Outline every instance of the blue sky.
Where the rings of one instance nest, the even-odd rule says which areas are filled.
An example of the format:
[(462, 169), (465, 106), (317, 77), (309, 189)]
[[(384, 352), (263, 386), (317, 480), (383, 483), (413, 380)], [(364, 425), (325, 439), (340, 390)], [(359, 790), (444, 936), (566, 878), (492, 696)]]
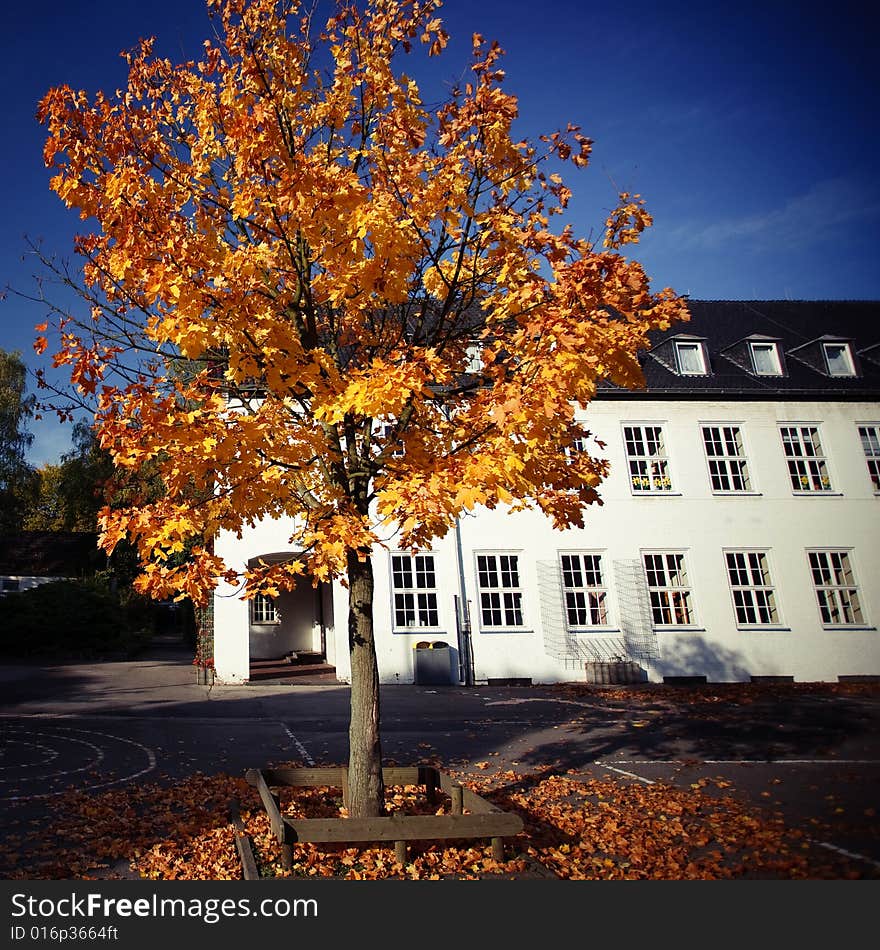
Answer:
[[(497, 39), (506, 51), (507, 88), (520, 98), (519, 134), (531, 137), (574, 121), (595, 141), (592, 167), (568, 179), (575, 194), (571, 218), (581, 234), (598, 228), (619, 189), (643, 194), (656, 224), (634, 252), (655, 283), (701, 299), (880, 299), (880, 189), (876, 169), (880, 143), (877, 23), (865, 3), (740, 2), (736, 4), (631, 0), (622, 5), (582, 0), (448, 0), (441, 13), (453, 40), (446, 55), (432, 63), (431, 81), (453, 79), (466, 64), (471, 33)], [(78, 222), (49, 191), (41, 156), (44, 133), (34, 118), (38, 99), (54, 84), (111, 91), (124, 82), (124, 65), (118, 54), (146, 35), (156, 35), (159, 52), (177, 60), (195, 55), (210, 30), (203, 0), (92, 0), (86, 3), (15, 4), (6, 10), (0, 45), (5, 131), (0, 167), (3, 212), (0, 228), (0, 285), (31, 291), (35, 263), (24, 256), (27, 238), (42, 241), (45, 250), (66, 258)], [(10, 294), (0, 304), (0, 348), (20, 350), (31, 368), (39, 365), (30, 345), (43, 310)], [(69, 430), (47, 420), (31, 425), (35, 440), (30, 459), (36, 464), (54, 460), (69, 447)]]

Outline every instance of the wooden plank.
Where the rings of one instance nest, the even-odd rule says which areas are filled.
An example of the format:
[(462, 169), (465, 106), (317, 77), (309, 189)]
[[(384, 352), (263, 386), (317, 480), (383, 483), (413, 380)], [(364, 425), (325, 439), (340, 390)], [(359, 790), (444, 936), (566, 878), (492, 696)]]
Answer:
[(246, 779), (250, 785), (256, 787), (269, 817), (272, 830), (278, 840), (284, 843), (286, 830), (285, 822), (281, 815), (277, 799), (272, 793), (261, 771), (257, 770), (247, 770)]
[(406, 815), (399, 813), (375, 818), (361, 819), (348, 818), (290, 819), (281, 815), (277, 796), (273, 794), (270, 787), (342, 787), (343, 801), (347, 802), (347, 767), (291, 769), (248, 770), (246, 780), (257, 789), (269, 816), (273, 832), (282, 844), (282, 864), (291, 862), (292, 854), (286, 854), (294, 842), (394, 842), (397, 859), (406, 854), (406, 841), (478, 838), (490, 838), (494, 856), (503, 855), (503, 837), (515, 835), (522, 831), (523, 823), (519, 816), (503, 811), (432, 766), (383, 768), (383, 780), (386, 786), (424, 786), (430, 800), (438, 787), (451, 798), (453, 815)]
[(244, 880), (260, 880), (260, 874), (255, 861), (250, 839), (246, 832), (245, 827), (240, 815), (239, 804), (234, 799), (230, 804), (229, 813), (235, 834), (235, 842), (241, 865)]
[(465, 786), (459, 786), (448, 774), (440, 772), (440, 781), (442, 790), (453, 799), (456, 787), (462, 787), (462, 803), (464, 808), (472, 813), (488, 815), (495, 814), (506, 814), (501, 809), (481, 797)]
[[(269, 786), (320, 787), (322, 786), (344, 788), (347, 780), (347, 767), (316, 767), (314, 768), (279, 769), (266, 769), (261, 771)], [(417, 785), (440, 785), (439, 771), (434, 766), (414, 766), (412, 767), (388, 767), (382, 769), (383, 781), (386, 786)]]
[(261, 770), (267, 785), (274, 787), (280, 786), (311, 787), (337, 787), (342, 788), (345, 782), (347, 769), (340, 767), (328, 768), (268, 769)]
[(384, 785), (389, 786), (423, 786), (428, 789), (439, 785), (439, 771), (435, 766), (421, 766), (407, 767), (387, 767), (382, 770)]
[(405, 840), (397, 840), (395, 843), (395, 858), (397, 862), (403, 866), (406, 866), (407, 862), (407, 846)]
[(463, 815), (464, 790), (462, 786), (458, 784), (451, 785), (450, 794), (451, 803), (450, 810), (453, 815)]
[(522, 820), (516, 815), (500, 812), (492, 815), (394, 815), (387, 817), (358, 819), (354, 818), (332, 819), (283, 819), (288, 831), (288, 840), (303, 842), (345, 842), (394, 841), (512, 836), (518, 834), (523, 828)]

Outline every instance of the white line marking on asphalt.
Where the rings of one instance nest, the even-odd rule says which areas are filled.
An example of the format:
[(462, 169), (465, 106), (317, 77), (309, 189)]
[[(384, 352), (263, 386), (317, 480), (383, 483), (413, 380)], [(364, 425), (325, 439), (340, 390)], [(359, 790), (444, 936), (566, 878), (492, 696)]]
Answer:
[(643, 777), (635, 773), (627, 771), (622, 769), (616, 768), (601, 761), (596, 760), (593, 764), (604, 769), (632, 778), (649, 785), (657, 784), (654, 781)]
[(876, 868), (880, 868), (880, 862), (869, 857), (855, 852), (852, 852), (832, 844), (825, 842), (814, 841), (813, 843), (820, 847), (833, 851), (849, 858), (862, 861), (872, 865)]
[[(60, 776), (70, 775), (96, 768), (104, 760), (104, 751), (95, 744), (82, 739), (71, 737), (63, 741), (77, 744), (86, 747), (94, 753), (94, 758), (77, 768), (58, 769), (42, 775), (28, 776), (23, 780), (33, 781), (56, 778)], [(8, 779), (0, 778), (0, 783), (7, 784), (19, 783), (23, 778), (16, 778)], [(65, 729), (69, 732), (75, 730)], [(64, 737), (55, 737), (61, 739)]]
[(579, 701), (555, 698), (529, 697), (519, 697), (500, 700), (484, 700), (483, 705), (487, 707), (494, 706), (516, 705), (528, 703), (551, 703), (555, 706), (564, 705), (572, 705), (580, 708), (595, 709), (604, 712), (609, 712), (608, 707), (601, 705)]
[(315, 762), (300, 741), (292, 732), (286, 724), (282, 722), (280, 724), (289, 737), (294, 746), (309, 766), (314, 766)]
[[(147, 766), (139, 771), (113, 780), (75, 788), (79, 791), (89, 791), (108, 787), (123, 782), (131, 781), (156, 769), (157, 759), (153, 750), (135, 741), (117, 736), (86, 730), (73, 729), (69, 727), (54, 727), (63, 732), (76, 732), (113, 740), (131, 745), (142, 751), (147, 757)], [(72, 738), (67, 741), (75, 742), (88, 746), (98, 753), (97, 761), (78, 769), (60, 770), (53, 773), (46, 778), (54, 778), (60, 775), (68, 775), (83, 771), (87, 768), (93, 768), (104, 759), (105, 752), (98, 747), (81, 739)], [(55, 797), (67, 793), (71, 788), (43, 794), (3, 796), (0, 799), (4, 801), (25, 801)], [(41, 738), (51, 737), (44, 733)]]
[[(818, 760), (699, 760), (698, 764), (809, 764), (813, 765), (842, 764), (865, 764), (876, 765), (880, 763), (875, 760), (844, 760), (840, 761)], [(850, 859), (866, 863), (876, 868), (880, 868), (880, 862), (865, 855), (847, 850), (831, 843), (807, 839), (813, 844), (839, 854)], [(595, 760), (594, 765), (606, 769), (651, 785), (656, 783), (635, 773), (616, 768), (600, 760)], [(683, 764), (674, 762), (657, 762), (653, 760), (619, 760), (622, 764), (637, 765), (654, 765)]]

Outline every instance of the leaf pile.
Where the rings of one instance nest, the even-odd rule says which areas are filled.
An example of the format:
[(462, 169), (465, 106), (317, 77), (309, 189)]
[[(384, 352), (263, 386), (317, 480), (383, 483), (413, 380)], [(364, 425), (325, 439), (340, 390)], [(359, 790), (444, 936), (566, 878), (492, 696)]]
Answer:
[[(864, 865), (815, 846), (802, 830), (785, 827), (780, 817), (743, 806), (725, 781), (702, 779), (687, 788), (616, 781), (574, 771), (559, 775), (547, 766), (525, 774), (507, 771), (456, 774), (457, 779), (503, 809), (520, 814), (525, 831), (506, 842), (507, 862), (495, 862), (488, 841), (412, 842), (406, 867), (397, 864), (392, 847), (299, 844), (295, 847), (292, 868), (282, 868), (280, 848), (257, 795), (242, 777), (198, 775), (160, 785), (136, 785), (96, 795), (72, 791), (59, 798), (52, 813), (65, 816), (57, 834), (47, 834), (53, 822), (34, 822), (17, 835), (8, 835), (0, 853), (0, 875), (18, 879), (76, 879), (233, 880), (243, 876), (228, 808), (236, 800), (262, 877), (361, 879), (413, 879), (556, 878), (577, 880), (636, 879), (852, 879), (879, 876)], [(282, 810), (292, 817), (344, 817), (338, 788), (280, 789)], [(442, 813), (449, 805), (443, 798), (431, 808), (420, 789), (388, 788), (388, 807), (414, 814)]]
[(624, 703), (628, 705), (656, 703), (679, 705), (686, 701), (687, 706), (721, 704), (746, 706), (767, 701), (779, 702), (793, 696), (846, 697), (880, 696), (880, 682), (867, 680), (836, 682), (776, 682), (760, 683), (754, 682), (720, 683), (680, 686), (665, 684), (652, 684), (617, 686), (594, 685), (574, 682), (558, 684), (553, 687), (554, 691), (568, 697), (591, 698)]

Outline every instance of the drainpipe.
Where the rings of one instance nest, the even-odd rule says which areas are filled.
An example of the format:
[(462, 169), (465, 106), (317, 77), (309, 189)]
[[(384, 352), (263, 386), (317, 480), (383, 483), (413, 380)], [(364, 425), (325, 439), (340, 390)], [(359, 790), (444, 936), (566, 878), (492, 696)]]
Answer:
[(464, 686), (473, 686), (475, 681), (472, 646), (470, 618), (468, 606), (463, 557), (460, 523), (459, 519), (456, 515), (454, 526), (458, 566), (460, 594), (458, 600), (459, 648), (464, 682)]

